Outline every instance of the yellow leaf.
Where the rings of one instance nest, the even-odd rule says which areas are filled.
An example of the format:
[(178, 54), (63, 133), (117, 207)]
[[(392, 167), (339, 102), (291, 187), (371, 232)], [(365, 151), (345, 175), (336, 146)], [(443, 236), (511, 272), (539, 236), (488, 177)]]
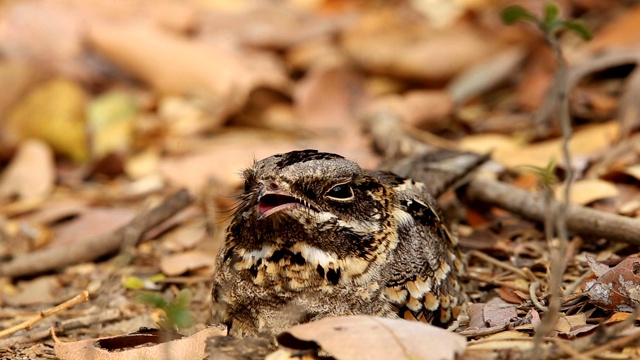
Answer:
[(8, 118), (9, 129), (19, 140), (31, 138), (37, 138), (45, 141), (58, 153), (68, 156), (77, 162), (88, 160), (88, 151), (85, 118), (85, 95), (83, 90), (77, 83), (64, 79), (53, 79), (37, 87), (26, 95), (13, 109)]

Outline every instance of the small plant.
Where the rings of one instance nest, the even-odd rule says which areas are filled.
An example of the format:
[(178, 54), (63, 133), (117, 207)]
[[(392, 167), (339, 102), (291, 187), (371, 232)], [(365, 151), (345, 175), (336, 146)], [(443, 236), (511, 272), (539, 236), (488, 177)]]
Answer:
[(504, 23), (510, 25), (518, 21), (527, 21), (534, 24), (545, 34), (552, 34), (557, 30), (565, 29), (573, 31), (585, 40), (589, 40), (593, 37), (591, 33), (581, 20), (572, 19), (564, 20), (558, 18), (559, 13), (559, 9), (557, 5), (552, 3), (546, 3), (544, 17), (538, 18), (526, 9), (519, 5), (510, 6), (502, 11), (501, 16)]
[(556, 175), (556, 162), (552, 159), (545, 167), (522, 165), (524, 166), (518, 166), (517, 169), (524, 171), (530, 172), (536, 175), (538, 179), (539, 186), (543, 191), (547, 191), (553, 194), (553, 186), (558, 183), (558, 178)]
[[(545, 221), (545, 233), (549, 246), (551, 257), (547, 275), (547, 290), (550, 294), (547, 310), (536, 330), (533, 351), (531, 356), (534, 360), (544, 358), (542, 344), (543, 338), (552, 331), (560, 315), (563, 277), (566, 267), (564, 259), (568, 242), (568, 232), (566, 224), (566, 216), (570, 194), (570, 187), (573, 180), (573, 170), (571, 166), (571, 158), (569, 150), (569, 142), (572, 132), (568, 98), (569, 87), (568, 82), (568, 66), (558, 41), (557, 34), (559, 30), (571, 30), (586, 40), (591, 39), (591, 34), (581, 21), (572, 19), (564, 20), (559, 18), (559, 10), (557, 5), (552, 3), (546, 3), (543, 15), (540, 19), (524, 8), (517, 5), (508, 7), (502, 11), (502, 20), (507, 24), (512, 24), (520, 20), (532, 23), (539, 28), (553, 51), (558, 66), (556, 72), (554, 82), (543, 103), (536, 115), (536, 122), (539, 130), (546, 126), (553, 110), (556, 110), (562, 132), (562, 151), (566, 174), (564, 185), (564, 195), (565, 201), (559, 204), (552, 202), (550, 188), (543, 188), (548, 209)], [(539, 171), (543, 185), (546, 180), (548, 186), (551, 179), (547, 177), (551, 172), (551, 163), (545, 171)], [(558, 237), (552, 236), (554, 228)]]
[(136, 298), (139, 302), (161, 309), (164, 313), (159, 324), (160, 328), (174, 330), (191, 327), (194, 322), (194, 316), (190, 309), (190, 304), (192, 296), (191, 292), (187, 289), (181, 289), (172, 300), (167, 300), (160, 292), (149, 292), (147, 291), (139, 293)]

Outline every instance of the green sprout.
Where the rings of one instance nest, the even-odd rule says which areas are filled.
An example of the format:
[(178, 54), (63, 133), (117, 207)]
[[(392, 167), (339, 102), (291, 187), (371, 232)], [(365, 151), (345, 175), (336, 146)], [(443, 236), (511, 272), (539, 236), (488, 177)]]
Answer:
[(172, 300), (167, 300), (161, 293), (153, 292), (141, 292), (136, 297), (137, 301), (162, 310), (164, 313), (159, 324), (161, 328), (174, 330), (178, 329), (187, 328), (193, 325), (195, 319), (193, 314), (189, 308), (192, 296), (191, 292), (187, 289), (181, 289)]
[(583, 39), (588, 40), (592, 39), (592, 34), (582, 21), (573, 19), (563, 20), (558, 18), (559, 14), (559, 9), (557, 5), (552, 3), (546, 3), (544, 16), (541, 20), (523, 7), (519, 5), (510, 6), (504, 9), (501, 14), (502, 21), (506, 24), (511, 25), (518, 21), (526, 21), (535, 24), (540, 30), (546, 34), (550, 34), (559, 29), (567, 29), (573, 31)]

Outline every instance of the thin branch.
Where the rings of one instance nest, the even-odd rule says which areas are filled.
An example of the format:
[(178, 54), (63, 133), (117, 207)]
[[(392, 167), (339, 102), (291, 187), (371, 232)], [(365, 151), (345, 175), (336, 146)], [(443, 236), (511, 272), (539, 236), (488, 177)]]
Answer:
[(521, 277), (526, 280), (530, 279), (524, 271), (509, 264), (498, 260), (486, 254), (476, 250), (472, 250), (470, 253), (471, 256), (474, 256), (480, 259), (509, 271)]
[(66, 309), (88, 300), (89, 295), (88, 291), (84, 290), (80, 294), (69, 300), (61, 304), (49, 309), (42, 311), (37, 315), (25, 321), (10, 328), (0, 331), (0, 338), (7, 336), (16, 332), (24, 329), (28, 329), (35, 324), (45, 318), (53, 315), (65, 310)]
[(94, 260), (111, 253), (117, 252), (123, 243), (131, 234), (131, 228), (140, 229), (140, 234), (149, 230), (172, 216), (190, 204), (192, 199), (187, 190), (181, 190), (165, 199), (160, 205), (139, 214), (129, 223), (114, 232), (62, 248), (45, 249), (37, 252), (26, 254), (0, 265), (0, 276), (14, 277), (32, 275), (80, 263)]
[[(568, 205), (566, 222), (569, 231), (589, 237), (601, 238), (638, 245), (640, 245), (640, 221), (627, 217), (609, 213), (576, 205)], [(500, 207), (528, 219), (540, 222), (544, 221), (546, 212), (544, 202), (540, 195), (494, 180), (476, 178), (470, 182), (466, 190), (466, 195), (469, 200), (482, 202)]]

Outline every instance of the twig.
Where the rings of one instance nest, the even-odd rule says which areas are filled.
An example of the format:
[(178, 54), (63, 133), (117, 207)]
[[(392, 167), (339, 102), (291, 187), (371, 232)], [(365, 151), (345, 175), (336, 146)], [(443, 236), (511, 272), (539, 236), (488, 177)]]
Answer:
[(550, 31), (544, 33), (553, 51), (558, 68), (556, 72), (556, 80), (552, 90), (558, 103), (558, 115), (562, 132), (562, 151), (566, 174), (564, 184), (564, 201), (554, 204), (549, 196), (548, 202), (555, 216), (555, 228), (557, 232), (557, 238), (547, 237), (551, 254), (551, 260), (548, 284), (548, 290), (550, 294), (548, 309), (536, 330), (534, 346), (534, 358), (542, 358), (542, 339), (552, 331), (560, 316), (562, 291), (562, 280), (566, 267), (564, 260), (568, 241), (568, 233), (566, 221), (570, 197), (570, 189), (574, 175), (569, 148), (572, 130), (569, 114), (568, 93), (568, 66), (564, 58), (556, 36)]
[(191, 203), (192, 199), (187, 190), (181, 190), (165, 199), (160, 205), (139, 214), (129, 223), (114, 232), (62, 248), (52, 248), (20, 256), (6, 263), (0, 265), (0, 276), (16, 277), (36, 274), (83, 262), (91, 261), (119, 250), (122, 244), (130, 233), (132, 227), (138, 228), (144, 233), (183, 209)]
[[(631, 218), (605, 212), (576, 205), (569, 205), (567, 211), (567, 230), (583, 235), (640, 245), (640, 221)], [(467, 198), (473, 201), (479, 201), (497, 206), (532, 220), (543, 223), (546, 211), (542, 198), (538, 195), (498, 181), (476, 178), (469, 183), (466, 192)]]
[(527, 280), (529, 279), (526, 273), (520, 269), (513, 266), (507, 263), (498, 260), (486, 254), (476, 250), (470, 251), (470, 255), (478, 258), (494, 265), (502, 268), (520, 276), (521, 277)]
[(489, 278), (486, 278), (472, 272), (469, 272), (465, 274), (466, 279), (475, 280), (481, 282), (483, 282), (494, 285), (524, 292), (528, 292), (528, 287), (525, 287), (517, 285), (517, 282), (507, 282)]
[(465, 330), (457, 333), (457, 334), (468, 337), (481, 337), (490, 335), (498, 333), (509, 329), (510, 324), (501, 325), (492, 327), (476, 329), (472, 330)]
[(1, 338), (14, 333), (20, 330), (27, 329), (43, 319), (49, 316), (53, 315), (66, 309), (88, 300), (89, 294), (87, 290), (83, 290), (80, 294), (69, 300), (61, 304), (49, 309), (42, 311), (37, 315), (25, 321), (10, 328), (0, 331), (0, 338)]
[(553, 342), (559, 348), (567, 354), (573, 359), (584, 360), (591, 360), (592, 358), (593, 357), (583, 354), (581, 354), (573, 348), (563, 340), (559, 338), (547, 338), (547, 340), (549, 340)]
[(640, 329), (636, 329), (634, 332), (628, 335), (608, 342), (600, 346), (590, 350), (583, 353), (584, 356), (594, 356), (603, 352), (610, 349), (614, 348), (621, 347), (633, 341), (640, 339)]
[[(56, 325), (56, 330), (59, 334), (65, 331), (70, 330), (87, 327), (112, 321), (122, 319), (122, 314), (120, 310), (116, 309), (108, 309), (98, 313), (77, 318), (66, 320)], [(39, 327), (22, 336), (15, 336), (0, 340), (0, 349), (10, 348), (20, 344), (30, 343), (50, 337), (50, 326), (46, 326), (44, 327)]]
[(574, 281), (565, 289), (564, 294), (565, 297), (571, 295), (582, 283), (585, 279), (593, 273), (590, 269)]
[(536, 292), (540, 287), (540, 283), (538, 282), (534, 282), (530, 284), (529, 289), (529, 293), (531, 300), (535, 306), (537, 308), (541, 311), (543, 312), (547, 312), (548, 311), (548, 307), (542, 304), (538, 298), (536, 294)]

